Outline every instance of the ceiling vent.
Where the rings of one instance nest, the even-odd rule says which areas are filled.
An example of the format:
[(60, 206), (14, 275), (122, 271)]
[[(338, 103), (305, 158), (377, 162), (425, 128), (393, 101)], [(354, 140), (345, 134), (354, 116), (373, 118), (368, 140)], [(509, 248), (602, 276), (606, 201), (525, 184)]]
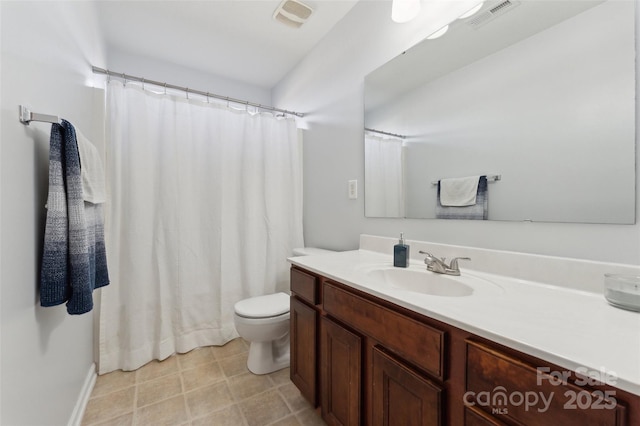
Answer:
[(467, 21), (468, 25), (475, 29), (479, 28), (490, 22), (500, 16), (512, 10), (521, 3), (519, 1), (511, 0), (502, 0), (504, 1), (499, 1), (496, 5), (475, 16)]
[(308, 19), (311, 15), (313, 11), (310, 7), (296, 0), (284, 0), (275, 11), (273, 17), (276, 20), (288, 26), (295, 28), (301, 27)]

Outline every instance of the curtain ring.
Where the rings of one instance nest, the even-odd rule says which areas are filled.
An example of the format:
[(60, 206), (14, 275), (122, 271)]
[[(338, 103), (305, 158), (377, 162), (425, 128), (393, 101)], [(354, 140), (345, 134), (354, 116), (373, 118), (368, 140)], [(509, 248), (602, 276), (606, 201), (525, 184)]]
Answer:
[(124, 73), (122, 73), (122, 77), (124, 81), (124, 86), (126, 86), (127, 82), (126, 74)]
[(164, 94), (167, 95), (167, 84), (165, 81), (164, 86)]
[(140, 79), (142, 80), (142, 89), (144, 92), (145, 88), (145, 80), (144, 78)]
[(185, 91), (186, 91), (186, 99), (189, 100), (189, 88), (187, 87)]
[(208, 105), (210, 102), (209, 96), (209, 92), (206, 93), (206, 99)]

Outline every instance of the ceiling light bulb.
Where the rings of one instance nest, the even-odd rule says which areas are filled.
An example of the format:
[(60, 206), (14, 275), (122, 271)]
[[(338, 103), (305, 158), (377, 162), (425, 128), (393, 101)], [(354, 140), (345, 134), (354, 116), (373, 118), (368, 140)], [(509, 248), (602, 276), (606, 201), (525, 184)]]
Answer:
[(404, 23), (409, 21), (413, 19), (417, 16), (419, 12), (421, 7), (420, 0), (393, 0), (392, 7), (392, 21), (399, 23)]
[(435, 39), (440, 37), (446, 33), (449, 27), (449, 25), (446, 25), (427, 37), (427, 39)]
[(484, 3), (485, 2), (480, 2), (480, 3), (469, 10), (457, 18), (460, 19), (464, 19), (469, 17), (473, 15), (479, 11), (482, 7)]

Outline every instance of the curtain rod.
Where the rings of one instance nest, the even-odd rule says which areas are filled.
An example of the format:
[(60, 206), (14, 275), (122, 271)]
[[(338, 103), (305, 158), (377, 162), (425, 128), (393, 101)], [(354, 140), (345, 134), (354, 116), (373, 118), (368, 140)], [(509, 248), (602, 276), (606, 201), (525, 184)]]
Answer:
[(406, 136), (387, 132), (365, 127), (365, 129), (364, 130), (369, 132), (376, 133), (389, 136), (396, 137), (401, 139), (405, 139), (408, 137)]
[(117, 77), (125, 80), (135, 81), (143, 83), (147, 83), (162, 87), (186, 92), (187, 94), (192, 93), (201, 95), (209, 98), (213, 98), (244, 105), (251, 106), (262, 109), (300, 117), (304, 117), (304, 113), (303, 113), (281, 109), (271, 106), (267, 106), (229, 97), (175, 85), (126, 74), (112, 71), (94, 66), (92, 66), (93, 73)]

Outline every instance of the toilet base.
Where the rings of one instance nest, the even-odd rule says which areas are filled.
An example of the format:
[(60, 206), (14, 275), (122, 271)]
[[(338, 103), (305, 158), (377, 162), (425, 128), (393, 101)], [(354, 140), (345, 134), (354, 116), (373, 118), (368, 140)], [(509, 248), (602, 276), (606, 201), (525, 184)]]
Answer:
[(250, 342), (247, 366), (250, 372), (259, 375), (267, 374), (273, 372), (289, 367), (290, 363), (290, 340), (288, 332), (285, 336), (274, 341), (260, 342)]

